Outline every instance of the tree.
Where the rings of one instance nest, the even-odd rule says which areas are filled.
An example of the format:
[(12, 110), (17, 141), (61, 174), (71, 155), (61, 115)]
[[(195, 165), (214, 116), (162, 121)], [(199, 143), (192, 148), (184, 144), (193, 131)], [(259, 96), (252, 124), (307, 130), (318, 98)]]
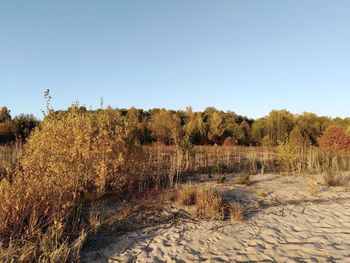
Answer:
[(266, 124), (267, 131), (273, 146), (277, 146), (276, 145), (285, 143), (288, 139), (290, 133), (294, 126), (294, 115), (289, 112), (285, 110), (281, 110), (277, 111), (275, 110), (270, 112), (266, 119)]
[(18, 116), (16, 116), (13, 120), (13, 122), (16, 128), (16, 138), (20, 139), (23, 141), (25, 141), (30, 135), (33, 130), (39, 125), (39, 121), (32, 115), (26, 115), (22, 114)]
[(16, 139), (16, 127), (12, 121), (6, 120), (8, 121), (2, 122), (0, 124), (0, 144), (3, 144), (17, 140)]
[(175, 113), (173, 113), (164, 109), (162, 109), (155, 112), (152, 117), (153, 117), (150, 126), (153, 135), (157, 141), (168, 145), (171, 144), (176, 144), (181, 135), (182, 131), (181, 122), (180, 117)]
[(217, 110), (210, 115), (208, 120), (209, 128), (209, 139), (212, 143), (219, 144), (220, 144), (222, 138), (221, 138), (224, 133), (224, 129), (223, 116)]
[(144, 114), (143, 110), (135, 109), (137, 108), (132, 107), (127, 111), (126, 116), (129, 123), (134, 129), (134, 134), (139, 142), (143, 144), (147, 142), (151, 142), (150, 133), (147, 127), (147, 120), (145, 115)]
[(267, 134), (266, 124), (266, 120), (265, 118), (261, 118), (253, 123), (251, 130), (251, 140), (252, 144), (258, 146), (262, 145), (262, 141), (263, 139)]
[(10, 121), (11, 119), (10, 110), (7, 110), (9, 109), (5, 106), (1, 108), (0, 111), (0, 122)]
[(318, 145), (318, 139), (329, 125), (331, 121), (329, 118), (325, 117), (320, 117), (312, 113), (309, 113), (305, 112), (301, 115), (297, 116), (295, 125), (300, 129), (304, 136), (308, 137), (309, 141), (314, 145)]
[(303, 133), (301, 129), (297, 126), (295, 127), (294, 127), (290, 134), (289, 139), (289, 143), (294, 146), (299, 147), (311, 146), (310, 145), (311, 143), (308, 137), (304, 134)]
[(206, 133), (206, 128), (204, 122), (203, 123), (202, 113), (199, 113), (193, 112), (191, 107), (190, 107), (186, 109), (186, 122), (183, 129), (185, 134), (188, 136), (193, 144), (199, 144), (203, 143), (205, 136), (206, 138), (207, 131)]
[(239, 136), (238, 140), (240, 145), (244, 145), (249, 146), (250, 142), (250, 128), (249, 124), (245, 121), (244, 121), (240, 123), (239, 128)]

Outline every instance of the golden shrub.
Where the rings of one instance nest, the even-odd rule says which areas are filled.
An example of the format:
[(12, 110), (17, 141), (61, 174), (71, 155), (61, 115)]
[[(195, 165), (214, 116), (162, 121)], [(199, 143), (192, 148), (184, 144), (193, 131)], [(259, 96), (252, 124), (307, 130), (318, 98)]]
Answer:
[[(40, 128), (35, 131), (25, 147), (24, 156), (21, 165), (26, 176), (33, 178), (38, 178), (42, 179), (47, 177), (56, 179), (57, 183), (61, 183), (66, 186), (70, 185), (77, 189), (84, 191), (95, 191), (102, 194), (106, 187), (116, 190), (121, 191), (138, 171), (140, 164), (139, 160), (135, 160), (135, 153), (143, 151), (136, 143), (131, 136), (132, 127), (128, 126), (127, 122), (115, 111), (111, 110), (95, 113), (81, 112), (78, 107), (74, 107), (66, 113), (52, 114), (46, 118)], [(143, 157), (139, 154), (139, 158)]]
[[(71, 235), (72, 227), (79, 231), (76, 222), (72, 222), (73, 215), (83, 200), (84, 194), (101, 195), (107, 190), (112, 190), (116, 193), (129, 190), (139, 182), (145, 179), (145, 155), (132, 134), (132, 128), (116, 111), (108, 110), (93, 112), (81, 111), (78, 106), (74, 106), (67, 112), (55, 113), (51, 112), (33, 133), (24, 148), (24, 152), (20, 162), (20, 171), (14, 175), (12, 181), (6, 180), (0, 180), (0, 241), (0, 252), (15, 246), (22, 249), (16, 251), (27, 251), (25, 259), (21, 259), (24, 254), (18, 253), (12, 257), (18, 261), (35, 261), (44, 256), (50, 259), (52, 255), (65, 251), (67, 236)], [(0, 261), (6, 260), (0, 253)]]

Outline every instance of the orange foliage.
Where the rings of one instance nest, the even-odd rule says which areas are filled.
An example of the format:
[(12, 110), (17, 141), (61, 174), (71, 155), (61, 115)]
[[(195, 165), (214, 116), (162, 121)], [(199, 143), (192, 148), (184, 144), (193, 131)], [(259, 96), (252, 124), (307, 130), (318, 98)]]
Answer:
[(346, 132), (345, 128), (344, 128), (340, 126), (331, 126), (326, 129), (326, 130), (320, 139), (320, 145), (324, 148), (329, 150), (336, 151), (349, 152), (350, 150), (350, 137)]
[(226, 138), (223, 143), (223, 146), (235, 146), (236, 144), (236, 140), (233, 139), (233, 138), (229, 136), (229, 137)]

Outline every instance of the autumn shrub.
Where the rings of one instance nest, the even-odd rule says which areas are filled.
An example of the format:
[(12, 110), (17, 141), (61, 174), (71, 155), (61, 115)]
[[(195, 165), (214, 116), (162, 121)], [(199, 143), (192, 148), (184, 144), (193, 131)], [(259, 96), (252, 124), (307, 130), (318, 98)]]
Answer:
[(132, 127), (128, 126), (127, 122), (115, 111), (109, 110), (99, 113), (78, 112), (77, 108), (72, 108), (68, 113), (58, 114), (58, 116), (48, 117), (40, 128), (32, 135), (25, 148), (24, 157), (21, 164), (24, 172), (26, 176), (43, 178), (47, 177), (56, 178), (66, 178), (75, 179), (70, 182), (77, 189), (81, 188), (83, 192), (91, 192), (102, 193), (107, 189), (117, 191), (122, 191), (135, 180), (138, 176), (142, 174), (144, 168), (143, 163), (142, 149), (131, 135)]
[(298, 145), (294, 145), (290, 143), (287, 142), (278, 146), (278, 163), (282, 171), (287, 172), (293, 172), (293, 173), (297, 171), (297, 166), (298, 162), (302, 160), (300, 157), (300, 152), (302, 149), (302, 147)]
[(296, 173), (300, 173), (306, 169), (307, 165), (307, 161), (305, 157), (306, 153), (310, 151), (311, 143), (309, 139), (299, 128), (300, 127), (295, 127), (291, 132), (289, 138), (283, 143), (278, 146), (278, 159), (280, 167), (284, 171)]
[[(131, 191), (137, 186), (148, 180), (145, 162), (145, 155), (132, 134), (132, 128), (116, 111), (106, 110), (94, 113), (82, 111), (76, 106), (72, 106), (68, 112), (55, 113), (51, 111), (43, 122), (34, 132), (25, 146), (23, 155), (20, 162), (20, 171), (15, 174), (12, 181), (4, 180), (0, 181), (0, 230), (1, 250), (15, 246), (24, 249), (30, 247), (28, 254), (24, 259), (22, 254), (16, 256), (15, 261), (35, 261), (52, 262), (52, 255), (60, 251), (69, 251), (64, 248), (73, 236), (81, 230), (73, 221), (77, 219), (76, 212), (87, 194), (98, 197), (108, 191), (119, 193)], [(57, 262), (64, 262), (61, 257)]]
[(349, 152), (350, 150), (350, 137), (346, 131), (346, 129), (340, 126), (329, 126), (325, 131), (319, 140), (320, 146), (328, 150), (332, 151)]

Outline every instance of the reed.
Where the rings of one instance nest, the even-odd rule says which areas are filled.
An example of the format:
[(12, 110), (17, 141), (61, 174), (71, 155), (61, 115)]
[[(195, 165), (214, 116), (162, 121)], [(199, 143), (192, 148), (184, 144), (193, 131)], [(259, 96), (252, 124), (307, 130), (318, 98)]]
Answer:
[(151, 145), (153, 146), (145, 146), (149, 157), (149, 165), (154, 177), (158, 179), (159, 185), (171, 185), (179, 183), (180, 180), (187, 175), (200, 174), (223, 175), (229, 173), (246, 174), (246, 175), (270, 173), (286, 173), (299, 174), (303, 173), (314, 174), (319, 174), (329, 170), (338, 171), (350, 171), (350, 153), (337, 152), (329, 152), (317, 147), (299, 147), (293, 150), (289, 146), (271, 147), (210, 146), (195, 146), (186, 157), (174, 146)]
[(19, 160), (22, 154), (22, 144), (19, 142), (17, 143), (5, 145), (0, 145), (0, 182), (2, 178), (6, 178), (10, 179), (19, 167)]

